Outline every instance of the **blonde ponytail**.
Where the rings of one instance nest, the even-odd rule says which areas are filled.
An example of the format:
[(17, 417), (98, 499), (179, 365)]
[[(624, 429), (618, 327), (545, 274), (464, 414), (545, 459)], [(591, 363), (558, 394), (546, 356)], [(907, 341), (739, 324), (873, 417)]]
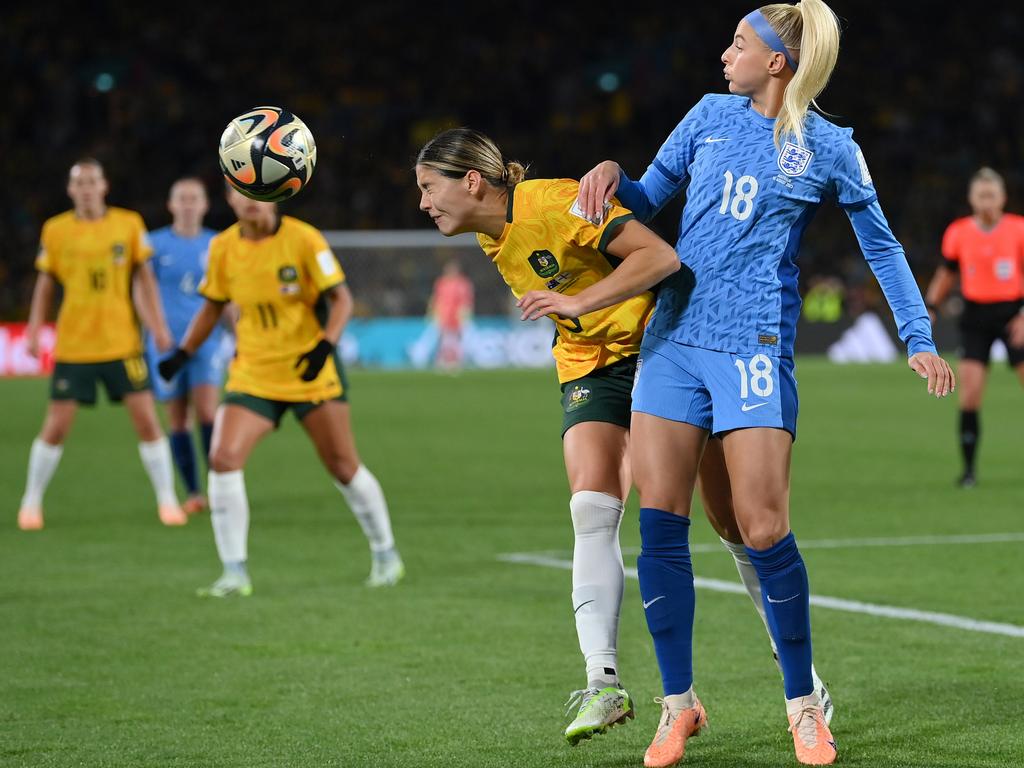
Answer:
[(795, 75), (786, 88), (781, 111), (776, 120), (774, 135), (776, 145), (780, 147), (785, 139), (792, 137), (802, 146), (804, 121), (810, 105), (817, 107), (815, 99), (826, 87), (838, 59), (840, 31), (837, 17), (828, 5), (820, 0), (803, 0), (796, 5), (778, 4), (763, 6), (759, 10), (789, 50), (795, 52), (798, 65)]
[(512, 188), (524, 179), (527, 167), (516, 161), (505, 161), (499, 148), (490, 138), (478, 131), (468, 128), (457, 128), (444, 131), (433, 138), (418, 153), (416, 164), (431, 168), (449, 178), (462, 178), (471, 170), (477, 170), (490, 185), (499, 188)]

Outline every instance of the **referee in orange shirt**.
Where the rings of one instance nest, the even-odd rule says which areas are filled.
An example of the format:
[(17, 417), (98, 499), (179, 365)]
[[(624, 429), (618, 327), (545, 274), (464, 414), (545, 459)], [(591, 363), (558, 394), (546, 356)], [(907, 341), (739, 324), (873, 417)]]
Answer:
[(960, 440), (965, 470), (958, 483), (963, 487), (975, 486), (975, 457), (980, 435), (979, 409), (981, 405), (992, 343), (999, 338), (1006, 344), (1010, 363), (1024, 386), (1024, 221), (1024, 217), (1004, 212), (1006, 193), (1004, 180), (994, 169), (983, 167), (970, 180), (968, 195), (972, 215), (955, 220), (948, 226), (942, 241), (943, 262), (938, 268), (926, 292), (926, 303), (933, 323), (938, 309), (959, 279), (965, 306), (960, 319), (961, 345), (959, 370)]

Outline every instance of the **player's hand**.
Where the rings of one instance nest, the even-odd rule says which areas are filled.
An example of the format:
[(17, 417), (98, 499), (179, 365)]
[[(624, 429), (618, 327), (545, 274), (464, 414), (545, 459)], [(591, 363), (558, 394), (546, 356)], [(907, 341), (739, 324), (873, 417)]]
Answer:
[(1007, 324), (1006, 328), (1008, 332), (1008, 337), (1009, 345), (1013, 347), (1024, 347), (1024, 314), (1018, 314)]
[(618, 188), (620, 176), (620, 167), (615, 161), (607, 160), (599, 164), (581, 178), (577, 200), (585, 216), (592, 221), (600, 221), (604, 211), (604, 206), (614, 195)]
[(174, 348), (174, 340), (168, 329), (165, 326), (156, 330), (153, 335), (155, 344), (159, 352), (166, 352)]
[(187, 351), (177, 346), (171, 355), (159, 361), (157, 366), (159, 374), (164, 380), (169, 381), (185, 366), (191, 356)]
[(927, 352), (920, 352), (911, 356), (908, 360), (909, 367), (928, 382), (928, 393), (933, 394), (937, 397), (944, 397), (955, 390), (955, 378), (952, 370), (947, 362), (935, 353)]
[(335, 349), (334, 345), (325, 339), (321, 339), (314, 348), (298, 357), (294, 366), (297, 370), (303, 362), (307, 363), (305, 370), (301, 373), (301, 380), (308, 382), (315, 380), (321, 371), (328, 357)]
[(577, 318), (581, 315), (580, 306), (575, 296), (569, 296), (552, 291), (536, 290), (524, 294), (515, 305), (522, 310), (521, 320), (536, 320), (546, 315), (552, 314), (565, 318)]

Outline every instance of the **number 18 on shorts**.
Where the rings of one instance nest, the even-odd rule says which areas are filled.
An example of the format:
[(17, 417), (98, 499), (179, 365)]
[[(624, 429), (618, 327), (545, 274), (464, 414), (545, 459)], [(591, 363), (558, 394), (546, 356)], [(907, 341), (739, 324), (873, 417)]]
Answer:
[(633, 396), (633, 410), (698, 426), (718, 434), (741, 428), (766, 427), (786, 429), (795, 439), (798, 402), (793, 360), (766, 353), (739, 354), (701, 349), (648, 335), (644, 339), (640, 357), (641, 363)]

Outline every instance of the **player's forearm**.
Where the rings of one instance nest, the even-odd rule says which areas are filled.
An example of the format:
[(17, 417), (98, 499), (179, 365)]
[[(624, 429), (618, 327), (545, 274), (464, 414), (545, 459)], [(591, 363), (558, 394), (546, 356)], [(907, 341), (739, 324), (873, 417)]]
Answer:
[(192, 319), (183, 339), (179, 342), (179, 347), (184, 350), (190, 355), (194, 354), (209, 336), (220, 319), (225, 304), (207, 300)]
[(35, 284), (31, 301), (28, 320), (28, 328), (30, 332), (37, 332), (46, 320), (53, 302), (54, 290), (54, 280), (49, 274), (41, 272), (38, 276)]
[(153, 334), (159, 334), (167, 329), (166, 323), (155, 278), (148, 264), (143, 264), (136, 270), (134, 278), (136, 299), (135, 305), (144, 326)]
[(680, 268), (680, 262), (674, 249), (663, 242), (659, 241), (633, 250), (611, 274), (580, 292), (574, 297), (581, 306), (579, 314), (582, 315), (614, 305), (647, 291)]
[(324, 338), (332, 344), (337, 345), (348, 322), (351, 318), (354, 304), (351, 293), (347, 287), (343, 284), (336, 287), (329, 292), (330, 304), (330, 309), (324, 329)]

